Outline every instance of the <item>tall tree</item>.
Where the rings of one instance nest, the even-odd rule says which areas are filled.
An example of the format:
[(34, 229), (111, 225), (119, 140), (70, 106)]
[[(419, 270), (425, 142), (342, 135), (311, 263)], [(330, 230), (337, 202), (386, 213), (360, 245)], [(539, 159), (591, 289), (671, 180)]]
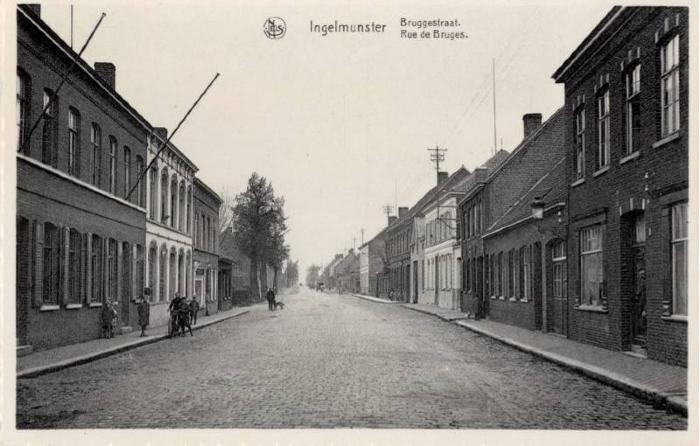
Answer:
[(311, 288), (315, 287), (318, 282), (320, 278), (320, 274), (321, 266), (313, 264), (307, 268), (307, 274), (305, 280), (307, 287)]
[(233, 208), (234, 239), (244, 254), (248, 256), (251, 262), (250, 277), (254, 293), (262, 300), (262, 289), (260, 281), (260, 269), (268, 265), (272, 266), (276, 274), (289, 253), (289, 248), (284, 242), (284, 235), (287, 229), (285, 221), (283, 197), (276, 197), (272, 186), (265, 178), (254, 172), (249, 179), (246, 190), (235, 197)]

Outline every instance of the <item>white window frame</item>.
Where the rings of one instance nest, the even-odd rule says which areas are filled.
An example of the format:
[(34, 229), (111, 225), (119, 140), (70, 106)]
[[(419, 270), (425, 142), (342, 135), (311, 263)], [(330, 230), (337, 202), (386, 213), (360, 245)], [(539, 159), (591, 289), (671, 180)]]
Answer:
[[(674, 315), (678, 315), (687, 316), (688, 298), (688, 231), (687, 202), (673, 204), (670, 209), (671, 221), (671, 254), (672, 276), (672, 310)], [(676, 266), (676, 256), (678, 252), (679, 246), (683, 247), (685, 271), (684, 273), (685, 281), (684, 292), (685, 306), (684, 310), (679, 308), (679, 300), (677, 284), (678, 272)], [(677, 217), (685, 218), (685, 222), (679, 228), (676, 222)], [(679, 235), (678, 229), (682, 230)]]
[[(604, 226), (601, 224), (595, 224), (581, 229), (579, 237), (580, 254), (579, 255), (579, 273), (581, 285), (580, 291), (580, 301), (581, 305), (592, 306), (598, 307), (603, 305), (601, 301), (604, 296), (599, 294), (597, 298), (589, 300), (584, 293), (585, 289), (584, 272), (584, 257), (596, 255), (600, 255), (600, 260), (601, 276), (604, 276), (604, 268), (603, 264), (604, 258)], [(595, 229), (597, 229), (599, 241), (597, 248), (588, 249), (584, 249), (585, 241)], [(601, 282), (604, 283), (604, 277)]]
[(639, 109), (638, 113), (641, 113), (641, 102), (640, 98), (641, 86), (641, 64), (635, 64), (627, 73), (625, 77), (626, 87), (626, 118), (625, 116), (626, 128), (625, 155), (630, 155), (638, 151), (640, 142), (638, 136), (635, 139), (635, 131), (641, 130), (642, 127), (634, 128), (634, 112), (635, 104)]
[[(661, 115), (662, 119), (661, 124), (661, 136), (665, 137), (677, 132), (680, 128), (679, 104), (680, 98), (679, 71), (680, 73), (679, 49), (680, 39), (679, 35), (675, 35), (661, 46), (660, 50), (661, 66)], [(669, 82), (672, 94), (670, 98), (666, 95), (667, 88), (665, 88)]]

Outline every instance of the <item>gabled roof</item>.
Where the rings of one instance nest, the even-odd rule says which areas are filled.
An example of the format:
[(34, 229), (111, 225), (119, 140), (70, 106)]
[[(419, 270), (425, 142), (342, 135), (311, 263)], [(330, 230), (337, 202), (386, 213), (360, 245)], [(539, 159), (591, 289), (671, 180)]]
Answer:
[(415, 205), (400, 219), (393, 224), (398, 226), (399, 222), (404, 223), (409, 220), (412, 220), (417, 214), (424, 214), (423, 210), (431, 204), (434, 199), (436, 199), (438, 192), (442, 193), (449, 192), (455, 192), (459, 193), (464, 191), (464, 183), (472, 174), (463, 166), (461, 166), (440, 185), (439, 190), (437, 186), (433, 187), (421, 197)]
[(487, 229), (484, 237), (488, 237), (493, 233), (526, 220), (532, 216), (531, 204), (536, 197), (544, 199), (546, 203), (546, 208), (550, 208), (558, 205), (566, 204), (567, 200), (566, 169), (565, 156), (559, 160), (543, 175), (521, 196), (508, 208), (504, 214), (496, 219)]
[[(491, 172), (501, 166), (508, 158), (510, 154), (505, 150), (501, 149), (497, 152), (485, 162), (475, 170), (464, 185), (465, 195), (459, 200), (458, 205), (468, 200), (475, 192), (481, 188)], [(484, 169), (484, 176), (480, 181), (478, 173), (480, 169)]]
[(557, 83), (566, 81), (567, 75), (571, 68), (577, 65), (589, 52), (593, 45), (610, 33), (613, 24), (617, 18), (630, 12), (630, 7), (614, 6), (579, 45), (573, 52), (555, 72), (552, 77)]
[(536, 140), (543, 131), (553, 126), (557, 123), (559, 118), (563, 118), (564, 114), (564, 107), (562, 106), (557, 110), (544, 122), (536, 129), (523, 139), (509, 155), (506, 159), (499, 163), (497, 167), (490, 172), (487, 178), (487, 182), (494, 177), (506, 166), (515, 160), (520, 152), (526, 149), (532, 142)]

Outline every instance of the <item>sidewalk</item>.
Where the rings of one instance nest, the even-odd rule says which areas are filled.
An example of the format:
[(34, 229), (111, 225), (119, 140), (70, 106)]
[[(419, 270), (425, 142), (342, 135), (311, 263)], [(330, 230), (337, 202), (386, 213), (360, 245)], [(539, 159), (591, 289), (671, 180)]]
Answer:
[[(146, 337), (140, 337), (140, 329), (127, 334), (116, 336), (110, 339), (97, 339), (81, 343), (63, 346), (48, 350), (40, 351), (23, 356), (17, 358), (17, 379), (24, 378), (31, 378), (89, 362), (162, 340), (167, 338), (167, 325), (158, 327), (148, 328)], [(196, 325), (192, 326), (193, 332), (200, 329), (249, 312), (249, 308), (233, 308), (233, 309), (209, 316), (199, 316)]]
[(350, 295), (363, 299), (377, 303), (392, 304), (400, 303), (401, 302), (394, 301), (387, 299), (370, 296), (357, 293), (350, 293)]
[(687, 416), (687, 369), (655, 361), (580, 343), (560, 336), (535, 331), (487, 320), (476, 321), (466, 318), (466, 314), (457, 311), (419, 304), (402, 304), (403, 307), (435, 316), (514, 347), (572, 369), (578, 372), (657, 404), (664, 405)]

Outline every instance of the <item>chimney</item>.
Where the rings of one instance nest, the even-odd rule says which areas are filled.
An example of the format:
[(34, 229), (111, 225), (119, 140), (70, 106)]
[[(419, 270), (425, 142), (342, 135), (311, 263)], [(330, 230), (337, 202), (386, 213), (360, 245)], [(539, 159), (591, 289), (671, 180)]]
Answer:
[(438, 172), (438, 185), (442, 184), (444, 182), (448, 179), (449, 175), (448, 172), (447, 172), (442, 171)]
[(408, 211), (408, 207), (399, 207), (398, 209), (399, 215), (398, 213), (398, 218), (402, 218)]
[(539, 113), (531, 113), (523, 115), (524, 133), (524, 138), (526, 138), (542, 124), (542, 115)]
[(483, 167), (477, 167), (474, 171), (473, 173), (474, 177), (476, 183), (484, 183), (486, 179), (488, 173), (488, 169)]
[(38, 17), (41, 17), (41, 5), (36, 3), (29, 3), (31, 4), (26, 4), (27, 8)]
[(163, 127), (155, 127), (154, 126), (153, 131), (158, 137), (162, 139), (163, 140), (159, 143), (162, 144), (166, 142), (168, 136), (168, 132), (167, 128)]
[(388, 226), (389, 226), (395, 222), (398, 218), (397, 216), (389, 216), (388, 219)]
[(113, 89), (115, 89), (115, 81), (116, 69), (115, 65), (109, 62), (95, 62), (94, 66), (97, 73), (99, 77)]

